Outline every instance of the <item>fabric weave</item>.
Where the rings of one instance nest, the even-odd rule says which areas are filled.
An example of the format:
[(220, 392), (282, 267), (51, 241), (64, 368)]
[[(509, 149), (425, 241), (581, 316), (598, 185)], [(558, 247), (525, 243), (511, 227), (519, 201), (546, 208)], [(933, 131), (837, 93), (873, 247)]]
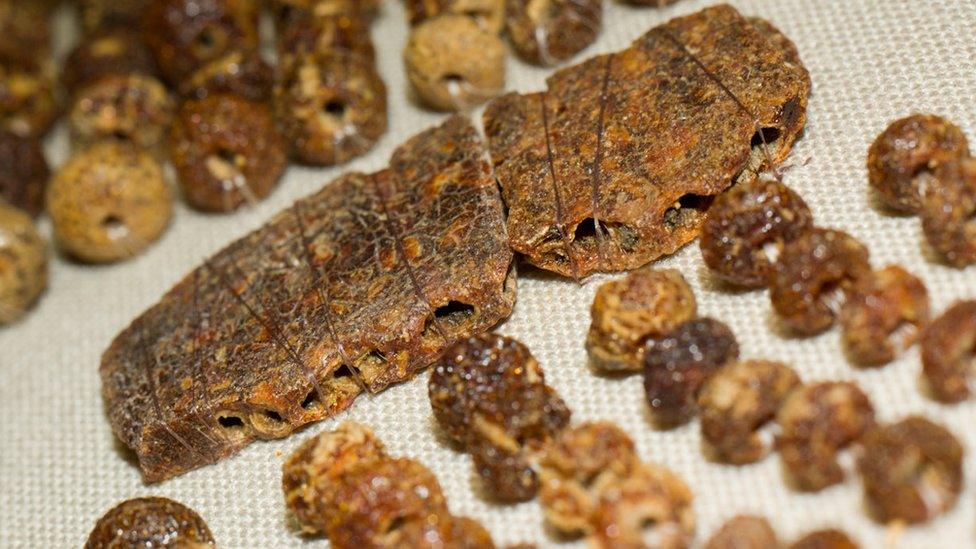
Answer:
[[(0, 545), (13, 548), (80, 547), (99, 516), (123, 499), (148, 494), (172, 497), (194, 508), (207, 520), (221, 548), (322, 547), (326, 542), (305, 543), (289, 520), (281, 491), (281, 466), (286, 456), (308, 437), (349, 418), (372, 426), (393, 455), (414, 457), (429, 466), (442, 482), (453, 512), (482, 520), (499, 543), (531, 541), (543, 546), (557, 545), (544, 528), (536, 501), (510, 507), (490, 504), (479, 498), (469, 456), (453, 451), (436, 433), (426, 391), (426, 375), (373, 397), (361, 397), (348, 412), (279, 441), (253, 444), (237, 456), (156, 486), (146, 486), (105, 420), (97, 369), (100, 355), (114, 336), (203, 258), (253, 228), (298, 197), (309, 194), (345, 170), (382, 168), (395, 145), (443, 117), (412, 104), (400, 60), (407, 28), (401, 2), (388, 0), (374, 28), (379, 69), (390, 91), (390, 130), (374, 151), (344, 167), (329, 170), (290, 167), (280, 189), (253, 210), (226, 216), (203, 215), (178, 204), (170, 231), (144, 255), (121, 265), (90, 268), (52, 257), (50, 289), (27, 320), (0, 331)], [(816, 495), (800, 495), (786, 486), (775, 454), (756, 465), (733, 467), (709, 463), (701, 456), (697, 421), (675, 431), (657, 432), (650, 426), (640, 378), (606, 379), (589, 372), (583, 347), (594, 289), (610, 276), (595, 276), (581, 285), (526, 268), (521, 272), (517, 310), (499, 330), (525, 342), (542, 364), (548, 380), (572, 407), (575, 421), (606, 419), (618, 422), (635, 440), (643, 458), (671, 466), (694, 491), (699, 541), (706, 539), (724, 520), (739, 512), (759, 513), (769, 517), (782, 538), (789, 540), (818, 527), (841, 526), (867, 547), (881, 547), (894, 538), (905, 548), (976, 546), (976, 429), (976, 398), (957, 406), (942, 406), (921, 396), (917, 382), (920, 366), (917, 348), (882, 369), (857, 370), (842, 356), (838, 329), (808, 340), (785, 337), (778, 328), (766, 292), (731, 293), (711, 281), (695, 243), (657, 265), (681, 269), (698, 294), (700, 313), (727, 321), (739, 338), (743, 357), (782, 360), (794, 366), (804, 380), (855, 380), (870, 396), (884, 422), (917, 412), (948, 425), (966, 446), (966, 489), (954, 510), (927, 526), (909, 528), (899, 536), (867, 520), (856, 477)], [(745, 14), (768, 18), (796, 43), (814, 82), (805, 136), (797, 143), (785, 181), (809, 202), (818, 225), (847, 230), (869, 246), (875, 267), (899, 262), (926, 282), (937, 313), (956, 299), (976, 297), (976, 266), (961, 271), (941, 265), (924, 243), (918, 219), (881, 214), (869, 197), (864, 163), (869, 143), (892, 120), (916, 111), (938, 113), (957, 123), (976, 145), (976, 3), (972, 0), (817, 0), (744, 0), (731, 2)], [(705, 0), (684, 0), (664, 9), (634, 7), (608, 0), (604, 29), (598, 42), (575, 59), (621, 48), (654, 25), (713, 3)], [(511, 58), (507, 86), (522, 91), (540, 90), (550, 70), (528, 66)], [(47, 145), (52, 163), (57, 166), (68, 154), (66, 132), (60, 128)], [(67, 17), (58, 21), (58, 31), (73, 28)]]

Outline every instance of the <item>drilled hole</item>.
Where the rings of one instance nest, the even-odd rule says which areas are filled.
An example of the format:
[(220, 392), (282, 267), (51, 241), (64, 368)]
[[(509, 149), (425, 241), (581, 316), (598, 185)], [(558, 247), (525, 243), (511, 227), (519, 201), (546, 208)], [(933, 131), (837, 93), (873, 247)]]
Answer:
[(389, 524), (386, 530), (386, 534), (391, 534), (395, 533), (401, 529), (406, 525), (406, 521), (404, 517), (395, 517)]
[(321, 404), (317, 391), (314, 388), (303, 400), (301, 403), (301, 408), (308, 410), (318, 408)]
[(361, 372), (366, 372), (383, 368), (387, 362), (385, 355), (378, 350), (373, 350), (356, 360), (355, 368)]
[(118, 129), (113, 131), (111, 135), (117, 140), (124, 141), (128, 140), (129, 136), (127, 132), (122, 130)]
[(765, 127), (756, 132), (751, 139), (751, 148), (762, 147), (764, 143), (767, 145), (771, 145), (777, 141), (781, 134), (780, 129), (773, 127)]
[(337, 100), (330, 100), (323, 105), (322, 108), (323, 113), (330, 116), (341, 117), (346, 113), (346, 106), (344, 102)]
[(281, 415), (276, 411), (268, 409), (263, 412), (266, 419), (274, 423), (280, 423), (284, 421)]
[(443, 322), (458, 324), (463, 322), (474, 315), (475, 311), (475, 307), (471, 305), (458, 301), (452, 300), (447, 304), (436, 309), (433, 315), (438, 319)]
[(233, 431), (242, 430), (245, 426), (243, 419), (237, 416), (229, 415), (223, 415), (218, 417), (218, 422), (221, 427)]
[(194, 50), (199, 57), (208, 58), (213, 56), (220, 47), (222, 40), (222, 31), (211, 26), (207, 26), (200, 31), (197, 35), (194, 42)]
[[(580, 242), (595, 239), (597, 234), (597, 226), (598, 224), (594, 218), (586, 218), (577, 225), (574, 234), (574, 240)], [(603, 230), (603, 226), (600, 226), (599, 230)]]
[(714, 199), (714, 196), (707, 196), (692, 194), (686, 194), (678, 199), (672, 206), (665, 211), (663, 218), (663, 222), (665, 226), (669, 231), (673, 231), (679, 228), (691, 227), (697, 224), (711, 205)]
[(238, 156), (235, 152), (225, 148), (219, 148), (215, 155), (220, 159), (231, 164), (235, 164), (238, 158)]
[(102, 220), (101, 224), (104, 229), (108, 231), (117, 231), (125, 227), (122, 221), (118, 216), (112, 215), (106, 215)]
[(442, 76), (442, 82), (447, 85), (459, 85), (465, 80), (460, 74), (454, 73), (449, 73)]

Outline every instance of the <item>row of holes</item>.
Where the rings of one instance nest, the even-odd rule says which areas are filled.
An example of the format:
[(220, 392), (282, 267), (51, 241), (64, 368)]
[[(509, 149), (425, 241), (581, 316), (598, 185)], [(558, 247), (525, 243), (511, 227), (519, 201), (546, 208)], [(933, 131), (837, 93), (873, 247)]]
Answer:
[[(453, 301), (435, 310), (434, 317), (451, 323), (458, 324), (474, 315), (475, 311), (474, 306), (458, 301)], [(218, 416), (218, 424), (223, 428), (230, 431), (243, 430), (246, 426), (244, 419), (240, 416), (227, 414)], [(318, 393), (313, 389), (303, 400), (301, 404), (302, 409), (310, 410), (321, 404)], [(378, 350), (373, 350), (359, 358), (356, 362), (371, 361), (386, 362), (386, 358), (383, 353)], [(284, 423), (284, 418), (275, 410), (263, 410), (264, 417), (273, 425)], [(353, 377), (353, 372), (349, 366), (341, 365), (332, 375), (333, 379)]]

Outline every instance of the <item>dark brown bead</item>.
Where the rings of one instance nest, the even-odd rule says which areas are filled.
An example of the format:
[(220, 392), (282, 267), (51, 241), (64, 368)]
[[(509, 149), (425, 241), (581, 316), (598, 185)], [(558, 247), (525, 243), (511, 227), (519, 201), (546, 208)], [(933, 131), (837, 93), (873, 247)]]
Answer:
[(956, 302), (926, 327), (921, 339), (921, 351), (923, 380), (930, 395), (937, 400), (948, 403), (960, 402), (968, 398), (972, 392), (970, 385), (974, 375), (973, 362), (976, 357), (976, 300)]
[(716, 461), (737, 464), (751, 463), (762, 459), (769, 449), (756, 431), (775, 417), (786, 398), (800, 383), (799, 377), (792, 369), (782, 363), (760, 360), (747, 360), (726, 365), (707, 380), (701, 390), (699, 400), (703, 446), (709, 458)]
[(19, 136), (9, 132), (0, 131), (0, 199), (5, 200), (12, 205), (22, 209), (36, 218), (43, 209), (45, 188), (50, 174), (49, 168), (40, 141), (35, 138)]
[(725, 522), (709, 539), (703, 549), (781, 549), (781, 545), (774, 530), (766, 519), (762, 517), (746, 515), (738, 515)]
[(901, 521), (909, 523), (922, 523), (942, 514), (954, 506), (963, 487), (963, 461), (964, 449), (955, 436), (945, 428), (922, 417), (912, 416), (893, 424), (877, 428), (863, 439), (863, 448), (858, 467), (862, 480), (866, 502), (874, 519), (882, 523)]
[(234, 95), (220, 94), (184, 103), (172, 131), (171, 159), (177, 172), (184, 196), (191, 206), (208, 211), (231, 211), (246, 203), (253, 203), (268, 196), (278, 183), (286, 165), (285, 147), (265, 104), (254, 102)]
[(47, 285), (48, 272), (47, 261), (47, 246), (31, 219), (25, 212), (7, 205), (0, 199), (0, 325), (13, 322), (23, 317), (37, 301)]
[(146, 547), (200, 549), (214, 546), (214, 539), (205, 521), (193, 510), (173, 500), (159, 497), (146, 497), (127, 500), (110, 510), (97, 522), (86, 543), (85, 549), (102, 549), (112, 547)]
[[(843, 341), (850, 357), (857, 363), (863, 365), (880, 365), (891, 361), (902, 351), (914, 344), (919, 332), (929, 319), (929, 304), (928, 293), (922, 281), (899, 266), (890, 266), (864, 276), (852, 286), (841, 309), (840, 318), (843, 334)], [(899, 341), (892, 341), (892, 335), (897, 332)]]
[(32, 70), (40, 69), (39, 60), (45, 60), (51, 52), (51, 32), (48, 14), (35, 0), (0, 0), (0, 63), (17, 65)]
[(892, 122), (875, 140), (868, 151), (867, 164), (870, 184), (885, 205), (898, 211), (918, 213), (933, 171), (943, 163), (968, 156), (969, 150), (966, 137), (957, 126), (938, 116), (923, 114), (915, 114)]
[(257, 7), (254, 0), (157, 0), (148, 7), (146, 17), (147, 42), (164, 77), (173, 85), (178, 85), (206, 64), (236, 50), (252, 50), (258, 48)]
[(847, 291), (860, 278), (870, 273), (868, 249), (855, 238), (842, 231), (826, 229), (812, 229), (785, 246), (778, 258), (770, 286), (770, 296), (773, 308), (790, 328), (799, 334), (812, 335), (828, 329), (835, 321), (835, 309), (840, 309), (829, 302), (834, 291)]
[(118, 75), (139, 74), (150, 76), (155, 74), (155, 63), (138, 30), (126, 27), (105, 27), (97, 30), (84, 38), (71, 52), (65, 62), (61, 77), (61, 82), (66, 91), (71, 94), (107, 75)]
[(273, 94), (274, 113), (288, 142), (292, 158), (304, 163), (316, 165), (330, 165), (341, 164), (369, 150), (387, 129), (386, 87), (372, 63), (362, 63), (359, 57), (341, 52), (316, 52), (298, 56), (286, 66), (280, 66)]
[(203, 99), (211, 95), (224, 93), (233, 94), (252, 101), (266, 102), (270, 100), (274, 76), (272, 66), (265, 62), (257, 51), (233, 51), (203, 66), (179, 85), (179, 93), (184, 100)]
[(522, 57), (531, 62), (548, 65), (554, 65), (571, 57), (584, 49), (595, 41), (601, 29), (603, 4), (602, 0), (506, 0), (505, 7), (506, 31), (515, 48)]
[(643, 354), (648, 338), (664, 336), (680, 324), (696, 316), (697, 306), (693, 291), (679, 271), (671, 269), (661, 269), (643, 268), (628, 275), (622, 279), (605, 283), (598, 288), (591, 309), (591, 324), (588, 334), (586, 344), (591, 366), (601, 372), (639, 372), (644, 369)]
[(50, 130), (60, 113), (54, 90), (54, 83), (45, 68), (33, 69), (13, 64), (0, 64), (0, 129), (25, 137), (42, 137)]
[(844, 473), (837, 456), (840, 451), (863, 436), (875, 423), (873, 406), (868, 398), (857, 385), (847, 382), (819, 382), (799, 388), (788, 397), (778, 412), (776, 420), (781, 429), (777, 444), (785, 473), (792, 486), (801, 491), (815, 492), (843, 481)]
[(812, 227), (814, 218), (807, 205), (799, 195), (780, 182), (755, 178), (736, 186), (717, 197), (709, 210), (701, 231), (700, 246), (704, 262), (717, 277), (732, 284), (748, 287), (762, 287), (768, 283), (773, 271), (775, 260), (785, 244), (796, 239)]
[(529, 464), (527, 455), (529, 451), (545, 443), (569, 423), (570, 413), (562, 399), (546, 384), (542, 369), (526, 347), (517, 341), (494, 334), (483, 334), (462, 341), (447, 349), (432, 371), (428, 386), (432, 409), (438, 422), (449, 436), (474, 456), (475, 468), (493, 498), (503, 501), (522, 501), (533, 498), (538, 488), (536, 474)]
[(85, 33), (96, 33), (101, 29), (112, 27), (138, 28), (143, 22), (147, 7), (154, 0), (77, 0), (81, 25)]
[(167, 134), (174, 115), (174, 102), (161, 82), (150, 76), (135, 73), (123, 75), (107, 75), (80, 90), (75, 96), (68, 118), (73, 144), (76, 148), (84, 148), (92, 144), (107, 140), (127, 142), (161, 157), (165, 147)]
[(277, 46), (279, 57), (282, 63), (286, 63), (303, 54), (319, 52), (341, 52), (357, 58), (358, 62), (372, 64), (375, 60), (375, 50), (369, 34), (369, 19), (358, 12), (341, 12), (333, 14), (319, 14), (313, 10), (293, 9), (282, 11), (277, 21), (278, 31)]
[(957, 161), (944, 163), (937, 169), (924, 197), (921, 214), (922, 224), (925, 236), (930, 245), (941, 254), (950, 265), (961, 268), (976, 263), (976, 158), (966, 158)]
[(697, 398), (699, 390), (707, 378), (724, 365), (739, 358), (739, 349), (734, 335), (725, 323), (709, 318), (700, 318), (684, 322), (662, 337), (649, 339), (644, 355), (644, 385), (647, 399), (655, 425), (662, 428), (669, 428), (684, 424), (698, 412)]

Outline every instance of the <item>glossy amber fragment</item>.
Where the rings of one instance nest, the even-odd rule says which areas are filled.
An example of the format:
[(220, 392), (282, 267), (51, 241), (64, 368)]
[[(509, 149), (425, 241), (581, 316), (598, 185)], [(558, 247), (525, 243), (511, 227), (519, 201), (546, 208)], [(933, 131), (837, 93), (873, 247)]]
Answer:
[(116, 338), (103, 357), (101, 372), (109, 417), (117, 436), (137, 453), (146, 481), (158, 481), (225, 457), (256, 438), (281, 438), (302, 425), (327, 417), (348, 406), (364, 385), (372, 393), (413, 376), (457, 340), (487, 330), (511, 312), (515, 294), (513, 255), (505, 243), (502, 205), (478, 135), (467, 119), (456, 117), (409, 140), (394, 152), (389, 169), (371, 174), (349, 173), (276, 215), (267, 225), (235, 242), (199, 266)]
[(725, 4), (673, 20), (653, 29), (625, 50), (596, 57), (553, 74), (548, 80), (548, 91), (528, 94), (507, 94), (491, 102), (483, 117), (497, 174), (509, 212), (509, 244), (535, 265), (568, 276), (581, 277), (597, 271), (615, 271), (635, 268), (675, 250), (696, 237), (712, 197), (726, 189), (740, 173), (784, 160), (803, 127), (810, 82), (808, 73), (786, 46), (789, 42), (770, 25), (758, 26)]
[(433, 367), (428, 386), (430, 399), (435, 418), (450, 437), (472, 455), (476, 471), (489, 495), (499, 501), (511, 502), (532, 499), (538, 490), (538, 477), (531, 463), (531, 456), (569, 423), (570, 412), (562, 399), (546, 384), (542, 368), (526, 346), (515, 340), (495, 334), (482, 334), (461, 341), (449, 348)]

